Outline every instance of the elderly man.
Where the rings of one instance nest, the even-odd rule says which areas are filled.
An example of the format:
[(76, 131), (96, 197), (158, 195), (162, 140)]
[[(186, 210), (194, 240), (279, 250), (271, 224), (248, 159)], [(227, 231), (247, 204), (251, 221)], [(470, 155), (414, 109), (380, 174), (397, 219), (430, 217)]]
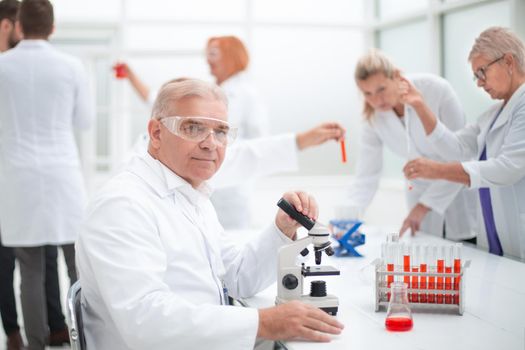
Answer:
[[(302, 338), (317, 341), (330, 341), (329, 334), (339, 334), (343, 326), (333, 318), (319, 309), (296, 302), (260, 310), (228, 306), (225, 290), (235, 297), (249, 297), (271, 284), (276, 278), (277, 249), (295, 236), (298, 224), (281, 211), (277, 213), (275, 222), (248, 244), (240, 247), (227, 241), (209, 198), (211, 192), (206, 181), (214, 175), (223, 161), (227, 144), (234, 140), (235, 132), (227, 122), (226, 98), (217, 86), (197, 80), (187, 80), (166, 85), (158, 95), (148, 127), (150, 140), (147, 153), (133, 159), (126, 170), (109, 181), (91, 203), (77, 242), (77, 262), (82, 286), (84, 323), (88, 348), (121, 350), (126, 349), (252, 349), (257, 337), (268, 339)], [(284, 195), (300, 212), (313, 218), (317, 218), (317, 205), (313, 198), (302, 192), (289, 192)]]

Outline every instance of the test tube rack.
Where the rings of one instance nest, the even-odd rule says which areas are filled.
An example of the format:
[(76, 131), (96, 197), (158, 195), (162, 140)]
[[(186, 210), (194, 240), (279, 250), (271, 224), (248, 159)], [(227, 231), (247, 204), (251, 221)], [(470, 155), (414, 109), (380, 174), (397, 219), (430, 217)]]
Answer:
[[(402, 280), (407, 277), (411, 279), (415, 277), (419, 282), (423, 277), (427, 282), (427, 288), (413, 288), (413, 283), (408, 283), (409, 306), (413, 309), (428, 312), (447, 310), (463, 315), (465, 303), (464, 299), (465, 291), (465, 271), (470, 265), (470, 260), (464, 261), (462, 265), (459, 273), (418, 272), (411, 272), (399, 271), (401, 268), (395, 268), (394, 271), (387, 271), (385, 262), (381, 259), (377, 259), (372, 262), (375, 267), (375, 312), (387, 310), (389, 302), (388, 298), (390, 289), (387, 285), (387, 276), (393, 276), (393, 280)], [(443, 289), (428, 289), (428, 282), (431, 277), (436, 279), (441, 278), (444, 280), (449, 277), (452, 284), (450, 288), (446, 289), (443, 281)], [(427, 300), (427, 302), (420, 302), (421, 296), (425, 296), (424, 300)], [(459, 276), (459, 282), (455, 287), (454, 282)], [(435, 302), (428, 302), (431, 298)], [(446, 303), (447, 299), (452, 302)]]

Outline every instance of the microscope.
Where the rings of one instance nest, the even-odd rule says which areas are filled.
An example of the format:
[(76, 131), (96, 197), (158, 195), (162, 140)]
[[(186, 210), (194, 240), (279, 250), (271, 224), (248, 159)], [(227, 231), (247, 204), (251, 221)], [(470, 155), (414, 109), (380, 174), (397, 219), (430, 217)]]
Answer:
[[(330, 234), (328, 228), (321, 224), (314, 221), (300, 213), (288, 202), (282, 197), (277, 204), (282, 210), (308, 230), (308, 236), (284, 246), (279, 249), (278, 273), (278, 288), (276, 300), (276, 304), (281, 304), (293, 300), (297, 300), (317, 307), (332, 315), (336, 315), (338, 310), (338, 297), (326, 293), (326, 282), (322, 280), (316, 280), (311, 282), (311, 287), (310, 294), (303, 295), (303, 285), (305, 277), (314, 276), (340, 275), (340, 271), (330, 266), (324, 266), (320, 265), (323, 252), (330, 256), (334, 254), (330, 241)], [(299, 254), (305, 256), (309, 254), (308, 245), (313, 244), (316, 266), (305, 266), (304, 262), (300, 266), (296, 264), (296, 259)]]

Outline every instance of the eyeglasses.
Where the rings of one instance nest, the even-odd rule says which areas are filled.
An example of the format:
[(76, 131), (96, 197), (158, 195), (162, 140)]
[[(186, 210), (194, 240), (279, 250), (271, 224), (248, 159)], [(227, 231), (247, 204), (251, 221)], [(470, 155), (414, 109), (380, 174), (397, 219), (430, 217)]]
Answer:
[(504, 58), (504, 55), (502, 55), (502, 56), (477, 69), (474, 73), (473, 79), (475, 82), (479, 80), (482, 81), (486, 81), (486, 72), (487, 70), (490, 66)]
[(230, 144), (235, 140), (237, 133), (237, 128), (231, 126), (226, 122), (214, 118), (204, 117), (187, 117), (173, 116), (171, 117), (160, 118), (160, 122), (172, 133), (186, 140), (196, 142), (202, 142), (212, 133), (218, 145), (223, 147)]

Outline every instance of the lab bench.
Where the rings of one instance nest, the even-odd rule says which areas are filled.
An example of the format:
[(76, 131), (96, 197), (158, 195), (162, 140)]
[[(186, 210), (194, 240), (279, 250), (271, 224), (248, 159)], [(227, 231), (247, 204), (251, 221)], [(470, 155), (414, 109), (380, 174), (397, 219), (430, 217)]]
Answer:
[[(461, 316), (456, 312), (434, 311), (413, 309), (414, 328), (407, 332), (391, 332), (386, 330), (384, 326), (386, 311), (375, 312), (374, 270), (373, 261), (381, 256), (380, 247), (387, 234), (379, 228), (365, 227), (366, 244), (357, 248), (365, 257), (323, 257), (322, 264), (336, 266), (341, 272), (341, 276), (326, 277), (327, 292), (336, 295), (339, 299), (339, 309), (337, 318), (346, 326), (341, 335), (332, 337), (331, 343), (317, 343), (301, 341), (288, 341), (283, 343), (284, 348), (292, 350), (323, 349), (419, 349), (423, 350), (486, 349), (525, 350), (525, 263), (493, 255), (467, 245), (463, 247), (462, 260), (470, 260), (470, 267), (465, 271), (464, 312)], [(274, 304), (277, 289), (275, 284), (246, 301), (249, 305), (255, 307), (268, 307)], [(404, 237), (403, 241), (415, 243), (441, 244), (451, 242), (419, 232), (415, 237)]]

